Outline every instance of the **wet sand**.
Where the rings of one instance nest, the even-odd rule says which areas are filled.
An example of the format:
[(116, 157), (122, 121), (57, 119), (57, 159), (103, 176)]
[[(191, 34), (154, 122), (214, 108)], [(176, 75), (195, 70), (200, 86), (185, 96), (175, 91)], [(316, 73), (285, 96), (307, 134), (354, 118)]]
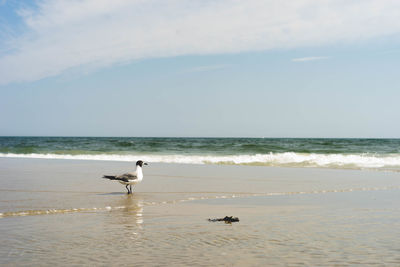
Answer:
[[(214, 165), (151, 164), (144, 170), (144, 181), (136, 187), (133, 195), (127, 195), (123, 185), (100, 178), (104, 174), (116, 174), (133, 169), (134, 164), (126, 162), (18, 159), (0, 159), (0, 265), (10, 266), (33, 265), (41, 266), (54, 265), (119, 265), (123, 264), (152, 266), (187, 265), (225, 265), (248, 266), (271, 265), (312, 265), (316, 266), (349, 265), (381, 265), (398, 266), (400, 262), (400, 173), (386, 172)], [(241, 218), (239, 223), (208, 222), (207, 218), (217, 218), (232, 215)]]

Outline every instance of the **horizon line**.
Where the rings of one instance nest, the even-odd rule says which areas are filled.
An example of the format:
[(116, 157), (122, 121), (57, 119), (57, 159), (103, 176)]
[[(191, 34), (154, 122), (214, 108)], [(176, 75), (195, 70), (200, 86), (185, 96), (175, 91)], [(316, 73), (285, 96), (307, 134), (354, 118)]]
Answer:
[(58, 135), (0, 135), (0, 138), (12, 137), (37, 138), (43, 137), (52, 138), (186, 138), (201, 139), (199, 138), (208, 139), (240, 139), (244, 138), (251, 139), (400, 139), (400, 137), (264, 137), (259, 137), (237, 136), (179, 136), (94, 136), (74, 135), (70, 136)]

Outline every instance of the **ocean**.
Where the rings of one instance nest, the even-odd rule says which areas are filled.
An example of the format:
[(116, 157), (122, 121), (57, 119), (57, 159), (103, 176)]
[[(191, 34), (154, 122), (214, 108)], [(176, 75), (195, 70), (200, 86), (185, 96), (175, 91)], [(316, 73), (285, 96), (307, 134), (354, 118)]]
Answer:
[[(400, 266), (400, 242), (400, 178), (400, 140), (379, 139), (262, 139), (240, 138), (116, 138), (76, 137), (0, 137), (0, 266), (118, 266), (122, 265), (145, 266), (341, 266), (355, 265), (366, 266)], [(112, 175), (133, 171), (138, 158), (151, 163), (143, 168), (144, 179), (133, 188), (133, 194), (127, 194), (125, 187), (118, 182), (102, 179), (103, 175)], [(227, 216), (239, 217), (240, 221), (229, 224), (208, 221)]]
[(400, 171), (400, 139), (337, 139), (303, 138), (158, 138), (148, 137), (144, 138), (134, 137), (0, 137), (0, 157), (24, 158), (62, 159), (120, 161), (135, 161), (139, 159), (149, 162), (191, 164), (215, 164), (296, 167), (347, 169), (365, 169), (385, 171)]

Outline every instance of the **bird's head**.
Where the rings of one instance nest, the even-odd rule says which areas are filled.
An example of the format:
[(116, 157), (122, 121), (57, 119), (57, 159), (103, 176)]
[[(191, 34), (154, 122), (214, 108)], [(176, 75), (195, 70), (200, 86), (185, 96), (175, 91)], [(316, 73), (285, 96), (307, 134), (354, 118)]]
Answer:
[(140, 160), (136, 162), (136, 166), (138, 166), (143, 167), (143, 165), (149, 165), (141, 160)]

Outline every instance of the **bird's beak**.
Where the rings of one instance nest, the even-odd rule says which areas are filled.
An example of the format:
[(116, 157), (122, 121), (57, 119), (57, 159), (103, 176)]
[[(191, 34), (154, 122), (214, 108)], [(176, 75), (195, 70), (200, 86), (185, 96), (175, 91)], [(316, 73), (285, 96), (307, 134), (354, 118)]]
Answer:
[(144, 165), (148, 165), (148, 163), (144, 163)]

